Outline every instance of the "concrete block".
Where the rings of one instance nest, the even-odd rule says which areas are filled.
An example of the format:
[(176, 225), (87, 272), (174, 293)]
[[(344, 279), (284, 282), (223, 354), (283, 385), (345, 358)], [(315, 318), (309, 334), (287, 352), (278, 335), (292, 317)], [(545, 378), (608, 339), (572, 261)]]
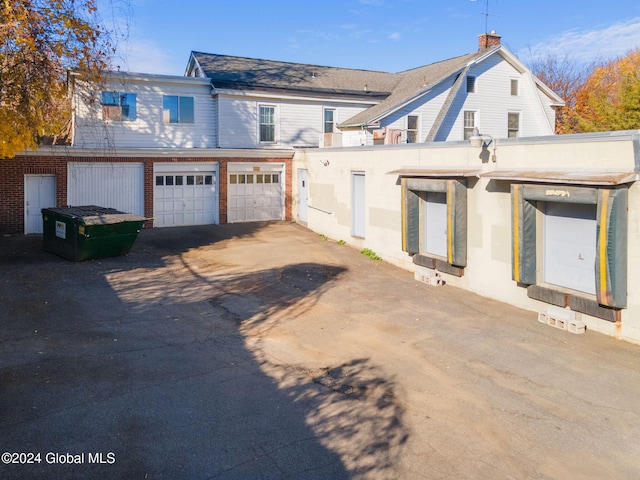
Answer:
[(567, 330), (571, 333), (577, 334), (581, 334), (585, 333), (586, 329), (586, 324), (580, 320), (573, 320), (568, 322), (568, 326)]

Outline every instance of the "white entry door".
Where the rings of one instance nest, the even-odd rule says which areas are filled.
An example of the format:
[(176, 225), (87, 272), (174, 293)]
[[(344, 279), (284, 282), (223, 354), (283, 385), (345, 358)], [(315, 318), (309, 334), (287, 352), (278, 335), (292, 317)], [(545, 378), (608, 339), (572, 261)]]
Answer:
[(443, 192), (425, 192), (424, 213), (425, 218), (424, 225), (425, 252), (436, 256), (447, 257), (447, 211), (446, 194)]
[(308, 204), (308, 173), (307, 169), (298, 169), (298, 221), (306, 223), (307, 222)]
[(351, 235), (355, 237), (365, 238), (365, 219), (366, 213), (365, 190), (365, 172), (352, 172), (352, 197), (351, 201), (352, 211), (352, 218)]
[(24, 198), (25, 202), (24, 207), (25, 216), (24, 220), (25, 230), (25, 234), (39, 234), (43, 233), (43, 226), (41, 208), (50, 208), (56, 206), (55, 189), (55, 175), (25, 175), (25, 191)]

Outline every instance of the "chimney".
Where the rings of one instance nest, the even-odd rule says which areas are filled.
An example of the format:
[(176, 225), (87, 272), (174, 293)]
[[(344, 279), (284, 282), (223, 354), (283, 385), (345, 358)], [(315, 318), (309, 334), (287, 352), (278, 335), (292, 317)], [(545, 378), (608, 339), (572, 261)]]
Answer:
[(479, 51), (480, 51), (500, 45), (501, 43), (500, 39), (501, 35), (497, 34), (494, 29), (490, 33), (486, 33), (478, 35), (479, 43)]

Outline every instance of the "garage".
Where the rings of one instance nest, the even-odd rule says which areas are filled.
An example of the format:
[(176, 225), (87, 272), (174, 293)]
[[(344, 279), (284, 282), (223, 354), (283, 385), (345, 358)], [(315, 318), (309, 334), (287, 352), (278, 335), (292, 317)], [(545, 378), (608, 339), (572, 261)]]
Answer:
[(114, 208), (121, 211), (138, 215), (144, 216), (144, 169), (142, 163), (70, 162), (68, 166), (68, 178), (67, 203), (74, 206), (85, 205), (95, 205), (103, 207)]
[(284, 185), (284, 164), (240, 164), (228, 163), (228, 223), (270, 220), (281, 220), (285, 219)]
[(197, 163), (193, 164), (174, 163), (170, 164), (156, 163), (154, 167), (154, 227), (164, 227), (215, 224), (219, 223), (218, 190), (218, 165), (214, 163), (208, 164)]

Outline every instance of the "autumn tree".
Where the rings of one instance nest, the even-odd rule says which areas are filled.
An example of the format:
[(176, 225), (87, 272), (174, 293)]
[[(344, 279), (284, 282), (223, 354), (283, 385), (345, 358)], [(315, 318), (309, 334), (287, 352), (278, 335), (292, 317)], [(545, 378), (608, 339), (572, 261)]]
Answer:
[(98, 14), (96, 0), (0, 0), (0, 158), (11, 158), (17, 153), (37, 146), (38, 139), (58, 136), (70, 117), (70, 110), (66, 96), (66, 74), (69, 69), (75, 69), (88, 79), (95, 79), (101, 70), (105, 69), (114, 50), (109, 33), (101, 24)]
[(577, 125), (580, 131), (585, 132), (624, 130), (640, 128), (640, 49), (633, 51), (621, 58), (606, 63), (595, 69), (576, 93), (576, 102), (573, 114)]
[(565, 101), (565, 105), (556, 111), (556, 133), (561, 134), (576, 133), (579, 129), (574, 113), (577, 101), (576, 97), (595, 65), (585, 66), (574, 61), (569, 57), (560, 58), (552, 55), (537, 59), (531, 63), (530, 68), (533, 74), (537, 76), (543, 83), (549, 87)]

